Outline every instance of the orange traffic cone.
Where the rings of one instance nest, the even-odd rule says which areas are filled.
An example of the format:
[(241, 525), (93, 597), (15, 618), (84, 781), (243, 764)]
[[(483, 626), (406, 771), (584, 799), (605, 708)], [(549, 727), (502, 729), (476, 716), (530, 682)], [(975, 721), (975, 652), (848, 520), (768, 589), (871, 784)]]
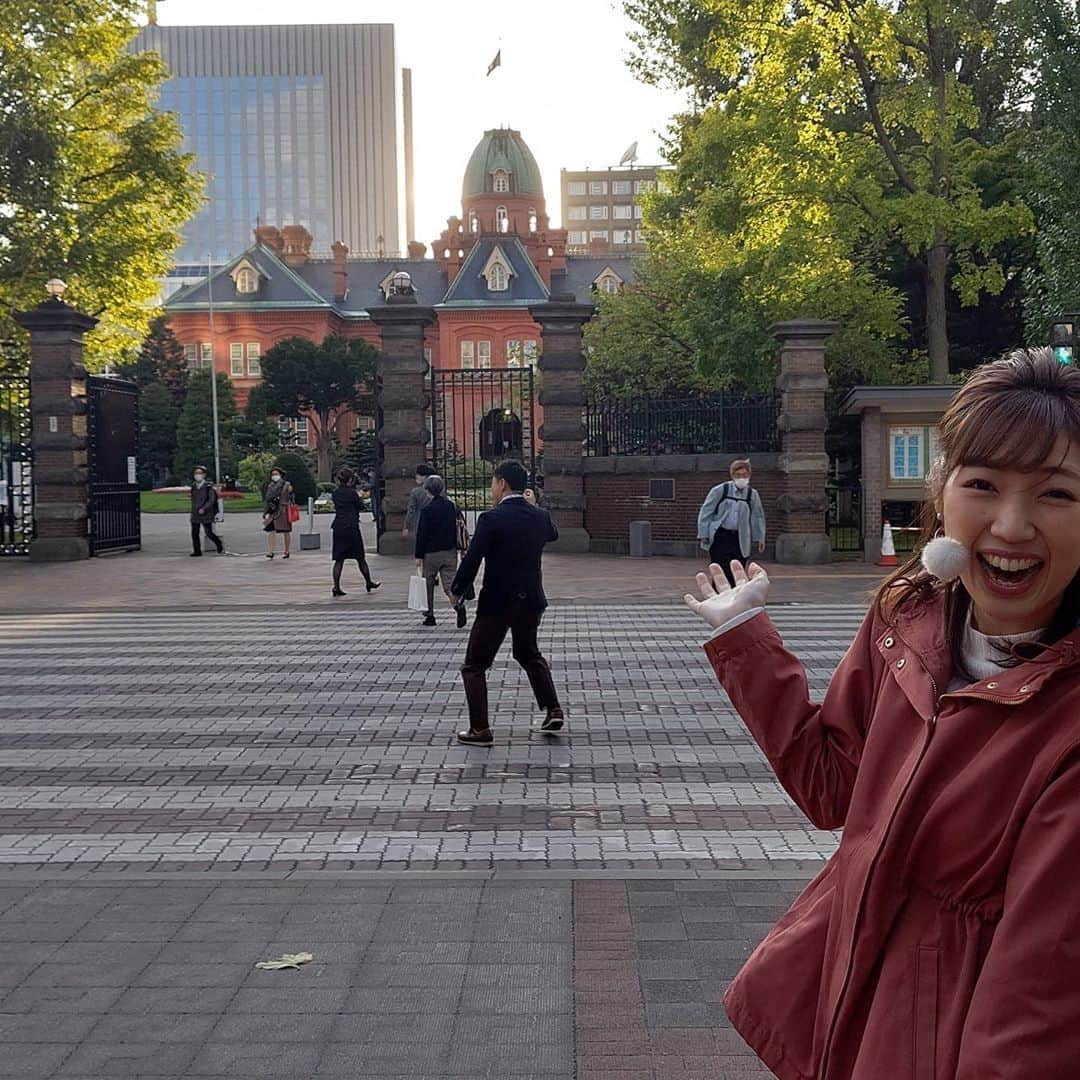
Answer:
[(883, 529), (880, 558), (877, 563), (878, 566), (882, 566), (891, 567), (898, 566), (898, 559), (895, 550), (890, 522), (886, 520), (883, 524)]

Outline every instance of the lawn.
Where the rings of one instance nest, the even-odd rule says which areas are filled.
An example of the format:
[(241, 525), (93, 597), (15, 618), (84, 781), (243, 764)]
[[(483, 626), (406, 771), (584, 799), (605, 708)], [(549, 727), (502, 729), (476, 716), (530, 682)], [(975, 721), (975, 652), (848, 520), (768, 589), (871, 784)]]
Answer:
[[(190, 495), (183, 493), (158, 493), (144, 490), (140, 495), (140, 506), (143, 513), (190, 513), (191, 505)], [(256, 493), (245, 493), (239, 498), (222, 499), (226, 512), (260, 510), (263, 505), (261, 496)]]

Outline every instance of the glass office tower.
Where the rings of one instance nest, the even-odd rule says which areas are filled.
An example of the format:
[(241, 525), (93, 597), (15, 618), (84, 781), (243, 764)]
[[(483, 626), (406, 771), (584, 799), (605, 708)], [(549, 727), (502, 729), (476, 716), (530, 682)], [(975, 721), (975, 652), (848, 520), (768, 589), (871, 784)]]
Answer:
[(316, 26), (147, 27), (137, 38), (135, 48), (160, 51), (173, 75), (162, 87), (161, 107), (178, 114), (185, 136), (185, 148), (195, 153), (198, 167), (207, 177), (207, 205), (186, 225), (177, 263), (199, 264), (211, 253), (216, 261), (225, 261), (251, 246), (255, 224), (303, 224), (313, 236), (313, 252), (328, 252), (332, 242), (342, 240), (356, 253), (377, 251), (380, 236), (387, 253), (399, 251), (398, 221), (394, 39), (391, 25), (351, 25)]

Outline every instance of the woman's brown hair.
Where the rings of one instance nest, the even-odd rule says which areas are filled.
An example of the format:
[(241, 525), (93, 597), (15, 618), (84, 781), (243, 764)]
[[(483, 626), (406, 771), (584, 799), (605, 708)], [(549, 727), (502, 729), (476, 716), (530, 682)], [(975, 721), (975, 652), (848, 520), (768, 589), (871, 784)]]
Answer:
[[(943, 591), (946, 598), (946, 636), (955, 666), (962, 670), (961, 645), (970, 598), (959, 580), (944, 584), (931, 577), (921, 565), (921, 549), (938, 531), (937, 514), (946, 480), (958, 467), (971, 466), (1036, 472), (1044, 465), (1062, 435), (1080, 445), (1080, 369), (1059, 362), (1049, 347), (1014, 351), (1003, 358), (979, 367), (959, 390), (939, 423), (940, 455), (928, 473), (928, 497), (922, 508), (921, 534), (912, 557), (885, 580), (877, 590), (874, 604), (880, 617), (887, 620)], [(1080, 573), (1067, 588), (1046, 636), (1051, 642), (1075, 628), (1080, 617)]]

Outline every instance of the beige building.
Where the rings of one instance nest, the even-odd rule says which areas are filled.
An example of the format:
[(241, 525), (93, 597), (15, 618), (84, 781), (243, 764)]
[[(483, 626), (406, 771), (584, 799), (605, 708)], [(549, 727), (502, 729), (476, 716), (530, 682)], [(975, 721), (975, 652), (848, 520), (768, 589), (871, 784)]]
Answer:
[(645, 250), (645, 240), (640, 197), (655, 190), (664, 170), (661, 166), (627, 166), (601, 169), (561, 170), (561, 185), (562, 227), (568, 231), (568, 250), (573, 253), (627, 254)]

